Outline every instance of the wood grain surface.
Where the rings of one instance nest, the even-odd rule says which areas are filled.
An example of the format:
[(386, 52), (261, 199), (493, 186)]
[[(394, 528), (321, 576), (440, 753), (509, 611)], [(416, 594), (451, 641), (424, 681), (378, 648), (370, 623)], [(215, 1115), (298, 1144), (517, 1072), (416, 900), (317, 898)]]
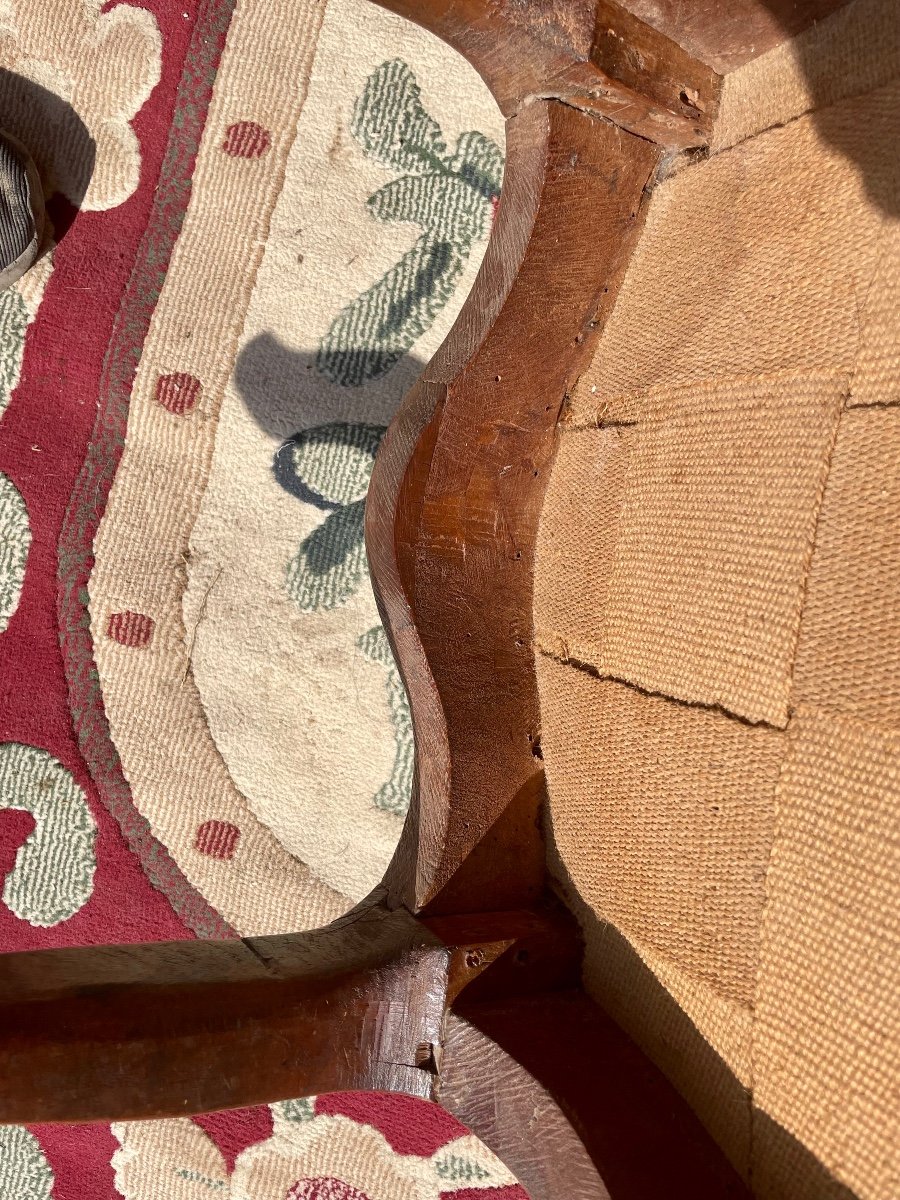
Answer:
[(417, 1046), (440, 1043), (450, 951), (406, 912), (368, 904), (326, 929), (304, 934), (226, 941), (161, 943), (0, 954), (0, 1122), (86, 1121), (167, 1116), (254, 1104), (324, 1091), (373, 1087), (430, 1097), (433, 1077), (416, 1060)]
[(610, 1194), (572, 1124), (546, 1088), (491, 1038), (459, 1016), (448, 1014), (441, 1071), (435, 1099), (461, 1121), (504, 1161), (534, 1200), (576, 1197), (580, 1200), (611, 1200)]
[(371, 574), (383, 617), (410, 696), (417, 750), (415, 796), (403, 843), (388, 878), (397, 894), (411, 909), (450, 912), (521, 907), (544, 889), (545, 863), (537, 825), (545, 791), (532, 639), (533, 558), (538, 518), (556, 443), (555, 425), (569, 389), (588, 360), (640, 228), (646, 194), (663, 151), (648, 141), (556, 101), (533, 101), (508, 122), (507, 177), (491, 241), (480, 273), (453, 332), (404, 402), (381, 446), (370, 487), (366, 531)]
[[(466, 1025), (450, 1024), (438, 1090), (439, 1101), (466, 1122), (488, 1145), (495, 1145), (530, 1190), (531, 1200), (603, 1196), (591, 1181), (578, 1147), (582, 1145), (612, 1200), (733, 1200), (750, 1197), (747, 1188), (681, 1096), (620, 1028), (579, 990), (563, 990), (527, 997), (470, 1002), (464, 993), (456, 1014)], [(530, 1105), (550, 1121), (545, 1134), (538, 1119), (527, 1120)], [(490, 1070), (479, 1069), (479, 1059), (501, 1074), (502, 1083), (496, 1086)]]
[(536, 99), (556, 99), (587, 112), (605, 117), (625, 129), (675, 150), (706, 143), (720, 85), (719, 77), (705, 64), (687, 54), (661, 30), (636, 19), (621, 5), (573, 0), (375, 0), (382, 5), (432, 30), (467, 58), (490, 87), (503, 114), (508, 118)]

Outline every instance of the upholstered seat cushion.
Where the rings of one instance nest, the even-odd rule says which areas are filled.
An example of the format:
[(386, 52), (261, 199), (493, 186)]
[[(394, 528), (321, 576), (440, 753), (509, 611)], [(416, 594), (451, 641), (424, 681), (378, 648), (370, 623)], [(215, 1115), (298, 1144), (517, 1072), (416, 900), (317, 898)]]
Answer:
[(589, 371), (573, 390), (541, 525), (535, 618), (552, 839), (561, 887), (582, 918), (587, 936), (586, 983), (680, 1086), (760, 1196), (888, 1198), (899, 1194), (897, 1079), (900, 1075), (900, 291), (900, 28), (892, 5), (864, 0), (728, 79), (711, 157), (679, 167), (655, 192), (644, 233)]

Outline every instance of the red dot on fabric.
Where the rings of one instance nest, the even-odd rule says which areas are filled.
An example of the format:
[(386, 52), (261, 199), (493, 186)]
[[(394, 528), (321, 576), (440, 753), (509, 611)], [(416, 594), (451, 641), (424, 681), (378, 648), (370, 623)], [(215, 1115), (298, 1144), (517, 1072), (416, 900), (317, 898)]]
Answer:
[(232, 823), (218, 820), (210, 820), (203, 823), (198, 827), (195, 839), (195, 848), (202, 853), (217, 859), (228, 860), (233, 857), (240, 837), (240, 829)]
[(271, 139), (269, 131), (259, 124), (251, 121), (242, 121), (231, 125), (227, 130), (226, 135), (222, 148), (228, 154), (234, 157), (252, 159), (262, 157), (270, 147)]
[(370, 1200), (365, 1194), (345, 1182), (333, 1177), (318, 1177), (318, 1178), (299, 1181), (290, 1188), (287, 1194), (286, 1200)]
[(123, 645), (134, 648), (145, 647), (151, 642), (154, 633), (155, 623), (152, 618), (144, 614), (128, 610), (120, 612), (112, 613), (108, 619), (107, 632), (109, 638)]
[(194, 408), (201, 394), (201, 381), (193, 375), (182, 373), (174, 373), (158, 377), (156, 388), (156, 401), (173, 414), (181, 416)]

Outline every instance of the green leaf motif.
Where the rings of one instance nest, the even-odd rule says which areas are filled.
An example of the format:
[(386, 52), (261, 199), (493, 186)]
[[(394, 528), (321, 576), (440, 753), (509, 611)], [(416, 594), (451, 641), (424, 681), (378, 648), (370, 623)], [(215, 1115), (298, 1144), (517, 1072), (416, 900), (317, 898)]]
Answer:
[(504, 164), (504, 157), (499, 147), (491, 140), (478, 131), (463, 132), (458, 140), (456, 149), (448, 164), (449, 170), (461, 178), (486, 201), (492, 202), (499, 197)]
[(27, 510), (22, 496), (9, 478), (0, 472), (0, 634), (6, 629), (19, 604), (31, 540), (31, 534)]
[(442, 174), (425, 176), (404, 176), (387, 184), (372, 195), (367, 203), (372, 215), (381, 221), (413, 222), (419, 225), (436, 240), (445, 240), (458, 247), (468, 246), (486, 231), (490, 211), (490, 207), (481, 202), (470, 184), (457, 175)]
[(451, 297), (466, 260), (455, 244), (423, 236), (385, 276), (339, 313), (319, 348), (316, 364), (322, 373), (343, 386), (357, 386), (387, 373), (408, 351), (416, 339), (429, 328), (437, 314)]
[(421, 102), (421, 93), (412, 70), (401, 60), (393, 60), (384, 63), (371, 74), (355, 106), (351, 126), (352, 134), (373, 158), (382, 165), (401, 171), (419, 172), (433, 170), (442, 163), (447, 150), (438, 124), (426, 111)]
[(274, 1118), (283, 1122), (296, 1123), (305, 1123), (315, 1118), (315, 1096), (275, 1103), (270, 1106)]
[(456, 1184), (461, 1183), (478, 1183), (490, 1178), (490, 1172), (485, 1169), (477, 1163), (448, 1152), (434, 1160), (436, 1173), (440, 1179)]
[(301, 543), (297, 554), (288, 563), (286, 577), (287, 592), (304, 612), (330, 610), (346, 602), (356, 591), (367, 571), (364, 541), (365, 498), (378, 447), (385, 427), (361, 423), (337, 422), (301, 431), (279, 449), (273, 467), (277, 480), (292, 494), (326, 512), (326, 517)]
[(408, 810), (413, 779), (414, 755), (414, 740), (409, 700), (385, 632), (381, 626), (376, 626), (361, 636), (357, 643), (366, 658), (385, 667), (387, 672), (386, 686), (395, 740), (395, 757), (391, 776), (374, 797), (374, 806), (398, 816), (405, 816)]
[(302, 541), (298, 553), (288, 564), (286, 581), (288, 593), (303, 612), (331, 610), (343, 604), (354, 594), (367, 570), (364, 542), (364, 499), (330, 512), (323, 522)]
[(94, 847), (96, 827), (83, 791), (69, 771), (45, 750), (18, 743), (0, 743), (0, 809), (15, 809), (29, 812), (35, 820), (35, 828), (18, 851), (13, 867), (7, 876), (2, 894), (3, 901), (16, 916), (35, 927), (51, 927), (69, 919), (82, 908), (92, 895), (95, 869)]
[(36, 1137), (24, 1127), (14, 1125), (0, 1128), (0, 1195), (5, 1200), (51, 1200), (54, 1181), (53, 1173)]
[(423, 108), (419, 87), (409, 66), (399, 59), (384, 63), (369, 78), (355, 108), (350, 130), (364, 148), (379, 164), (404, 173), (377, 190), (366, 203), (376, 221), (416, 223), (423, 235), (393, 268), (340, 312), (320, 344), (316, 362), (320, 372), (341, 386), (354, 387), (386, 374), (430, 326), (451, 297), (474, 244), (486, 233), (499, 192), (504, 158), (498, 146), (476, 130), (462, 133), (452, 154), (448, 153), (439, 125)]

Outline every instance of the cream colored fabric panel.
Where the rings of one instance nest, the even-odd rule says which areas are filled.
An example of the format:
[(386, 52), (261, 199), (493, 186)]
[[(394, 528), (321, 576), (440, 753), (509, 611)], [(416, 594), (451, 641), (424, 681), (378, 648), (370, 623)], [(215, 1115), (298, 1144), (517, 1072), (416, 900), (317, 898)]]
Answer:
[(808, 30), (725, 77), (712, 142), (713, 153), (778, 124), (783, 124), (806, 113), (881, 87), (900, 76), (900, 18), (894, 0), (855, 0), (825, 20), (812, 25)]
[(851, 408), (842, 419), (823, 505), (801, 629), (795, 675), (796, 701), (817, 704), (900, 729), (900, 408)]
[(625, 685), (597, 679), (588, 673), (559, 667), (547, 673), (548, 701), (568, 711), (567, 726), (574, 734), (566, 749), (560, 731), (551, 732), (551, 786), (567, 800), (552, 811), (557, 848), (580, 894), (596, 914), (693, 977), (698, 986), (749, 1005), (752, 999), (757, 963), (756, 941), (763, 898), (763, 877), (770, 846), (774, 791), (781, 761), (782, 733), (762, 727), (753, 727), (722, 714), (641, 693)]
[[(137, 189), (141, 168), (141, 145), (131, 122), (160, 81), (162, 65), (162, 36), (154, 13), (132, 2), (107, 5), (98, 0), (41, 0), (30, 4), (6, 0), (0, 4), (0, 103), (4, 132), (18, 138), (33, 153), (47, 197), (60, 190), (80, 211), (105, 211), (124, 203)], [(80, 118), (90, 150), (75, 129)], [(67, 117), (61, 103), (72, 108)]]
[(900, 135), (900, 85), (896, 85), (764, 134), (673, 177), (658, 189), (650, 205), (647, 224), (594, 360), (575, 390), (570, 414), (575, 422), (590, 421), (606, 399), (656, 387), (698, 382), (721, 376), (764, 376), (778, 371), (847, 372), (853, 370), (860, 343), (859, 316), (876, 271), (885, 214), (881, 203), (873, 203), (868, 190), (887, 190), (898, 169), (888, 158)]
[[(792, 725), (790, 749), (779, 786), (774, 848), (768, 874), (753, 1057), (754, 1104), (807, 1147), (834, 1176), (867, 1197), (889, 1198), (900, 1195), (900, 1105), (896, 1094), (900, 1070), (900, 926), (900, 733), (803, 707)], [(819, 1200), (828, 1193), (806, 1189), (797, 1151), (769, 1144), (770, 1124), (758, 1117), (754, 1175), (762, 1194)]]
[[(562, 613), (558, 628), (537, 627), (538, 644), (554, 653), (558, 643), (567, 647), (564, 654), (595, 666), (602, 675), (631, 682), (645, 690), (725, 709), (751, 721), (786, 726), (793, 660), (814, 530), (846, 380), (839, 377), (802, 380), (782, 379), (777, 386), (725, 380), (721, 397), (712, 385), (698, 391), (691, 410), (683, 393), (672, 399), (669, 418), (573, 436), (582, 456), (593, 463), (597, 455), (584, 452), (586, 440), (614, 438), (616, 466), (592, 496), (596, 508), (588, 523), (615, 546), (609, 566), (581, 550), (568, 564), (566, 598), (578, 611), (575, 632)], [(555, 470), (557, 488), (574, 490), (580, 484), (566, 475), (570, 452)], [(621, 487), (615, 514), (607, 507), (607, 488)], [(607, 596), (597, 595), (598, 575)], [(656, 395), (657, 412), (667, 404)]]
[[(391, 774), (396, 751), (386, 664), (365, 658), (359, 642), (381, 625), (367, 573), (339, 604), (300, 602), (287, 583), (301, 544), (341, 511), (326, 511), (277, 482), (278, 449), (299, 430), (342, 422), (386, 426), (405, 392), (447, 333), (478, 269), (485, 241), (474, 244), (448, 304), (434, 300), (437, 316), (395, 368), (353, 385), (330, 378), (321, 368), (321, 350), (340, 311), (394, 272), (399, 309), (417, 286), (401, 258), (423, 238), (422, 228), (411, 220), (374, 220), (371, 199), (383, 188), (432, 187), (434, 176), (401, 173), (372, 154), (352, 132), (355, 107), (392, 61), (404, 69), (449, 149), (475, 128), (503, 146), (503, 117), (469, 64), (433, 34), (364, 0), (330, 0), (321, 28), (310, 84), (240, 338), (234, 373), (225, 387), (209, 478), (191, 534), (183, 623), (197, 630), (191, 665), (212, 738), (242, 796), (265, 827), (322, 882), (356, 902), (380, 882), (400, 837), (403, 815), (372, 801)], [(377, 321), (391, 325), (390, 315), (375, 309), (356, 331), (362, 351), (377, 347)], [(397, 82), (381, 87), (378, 114), (385, 126), (398, 119)], [(366, 29), (348, 52), (347, 29)], [(343, 552), (341, 537), (335, 534), (333, 555)]]
[[(232, 369), (239, 335), (304, 97), (324, 6), (314, 0), (247, 0), (236, 6), (192, 180), (192, 197), (145, 340), (131, 398), (126, 445), (94, 545), (95, 563), (89, 583), (92, 637), (108, 720), (136, 806), (187, 877), (240, 934), (271, 933), (321, 925), (347, 909), (347, 898), (317, 880), (256, 817), (234, 785), (211, 738), (190, 669), (191, 639), (180, 610), (191, 530), (207, 480), (223, 390)], [(210, 854), (203, 849), (201, 829), (223, 824), (241, 831), (233, 856)], [(141, 644), (116, 632), (115, 619), (137, 617), (145, 631)], [(243, 131), (235, 153), (234, 130)]]

